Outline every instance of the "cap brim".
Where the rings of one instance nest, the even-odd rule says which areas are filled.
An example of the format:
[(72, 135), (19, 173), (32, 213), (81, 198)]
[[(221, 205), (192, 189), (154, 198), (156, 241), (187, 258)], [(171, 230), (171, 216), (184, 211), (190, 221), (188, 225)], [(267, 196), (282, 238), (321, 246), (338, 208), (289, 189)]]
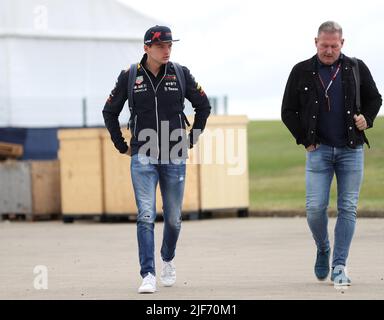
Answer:
[(167, 43), (180, 41), (180, 39), (177, 39), (173, 40), (167, 40), (163, 41), (161, 40), (153, 41), (149, 41), (143, 43), (146, 45), (148, 45), (161, 42), (163, 43)]
[(144, 42), (145, 45), (149, 45), (157, 43), (167, 43), (176, 42), (180, 41), (180, 39), (177, 39), (173, 40), (159, 40), (152, 42), (153, 41)]
[(158, 42), (166, 42), (164, 43), (171, 42), (176, 42), (181, 40), (177, 39), (174, 39), (176, 40), (169, 40), (161, 41), (161, 40)]

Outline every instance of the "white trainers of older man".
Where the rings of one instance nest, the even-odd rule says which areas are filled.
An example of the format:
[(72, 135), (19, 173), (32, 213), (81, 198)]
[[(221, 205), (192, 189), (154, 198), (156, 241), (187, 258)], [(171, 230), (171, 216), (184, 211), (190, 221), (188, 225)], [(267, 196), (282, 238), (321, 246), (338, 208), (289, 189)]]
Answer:
[(176, 269), (172, 261), (167, 262), (163, 261), (162, 271), (161, 274), (160, 278), (163, 285), (167, 287), (172, 286), (176, 281)]
[(141, 285), (138, 290), (139, 293), (154, 293), (156, 290), (156, 277), (150, 273), (147, 273), (149, 274), (145, 277), (144, 277)]

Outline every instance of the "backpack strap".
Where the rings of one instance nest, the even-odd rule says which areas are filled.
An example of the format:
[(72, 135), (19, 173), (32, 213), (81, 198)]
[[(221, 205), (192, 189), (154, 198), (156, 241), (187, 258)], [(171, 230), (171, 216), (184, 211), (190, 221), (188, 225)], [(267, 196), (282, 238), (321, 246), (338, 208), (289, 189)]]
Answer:
[(182, 102), (184, 106), (185, 95), (186, 93), (186, 81), (184, 72), (180, 64), (173, 62), (172, 63), (174, 67), (177, 78), (178, 79), (180, 79), (180, 83), (182, 94)]
[(352, 69), (355, 81), (356, 89), (356, 104), (357, 114), (360, 114), (361, 110), (361, 105), (360, 86), (360, 75), (358, 62), (357, 58), (353, 57), (354, 58), (351, 58), (353, 62)]
[[(355, 81), (356, 89), (355, 88), (356, 94), (356, 106), (357, 114), (359, 115), (361, 112), (361, 102), (360, 85), (361, 81), (360, 79), (359, 64), (357, 58), (353, 57), (354, 58), (351, 58), (353, 62), (352, 69)], [(370, 149), (370, 145), (368, 140), (363, 130), (362, 132), (364, 141), (368, 146)]]
[(128, 103), (129, 109), (132, 116), (133, 106), (134, 106), (133, 101), (133, 92), (136, 80), (137, 70), (137, 65), (136, 63), (131, 65), (129, 69), (128, 84)]
[[(181, 65), (177, 63), (173, 62), (172, 63), (174, 67), (177, 79), (179, 79), (179, 81), (181, 89), (182, 97), (182, 102), (184, 108), (184, 104), (186, 92), (186, 80), (184, 72)], [(190, 124), (186, 116), (183, 111), (183, 117), (187, 125), (190, 126)]]

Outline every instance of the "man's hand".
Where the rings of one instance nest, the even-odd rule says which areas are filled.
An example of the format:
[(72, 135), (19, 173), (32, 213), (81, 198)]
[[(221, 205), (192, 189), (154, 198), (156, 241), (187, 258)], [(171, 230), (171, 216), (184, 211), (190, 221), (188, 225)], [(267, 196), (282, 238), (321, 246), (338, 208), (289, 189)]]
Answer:
[(361, 131), (366, 130), (368, 127), (365, 117), (361, 114), (359, 115), (354, 115), (355, 124), (357, 128)]
[(128, 149), (126, 153), (125, 154), (129, 156), (131, 156), (131, 149), (129, 146)]
[(317, 145), (311, 145), (306, 148), (307, 151), (310, 152), (315, 151), (319, 146), (319, 144), (315, 144)]

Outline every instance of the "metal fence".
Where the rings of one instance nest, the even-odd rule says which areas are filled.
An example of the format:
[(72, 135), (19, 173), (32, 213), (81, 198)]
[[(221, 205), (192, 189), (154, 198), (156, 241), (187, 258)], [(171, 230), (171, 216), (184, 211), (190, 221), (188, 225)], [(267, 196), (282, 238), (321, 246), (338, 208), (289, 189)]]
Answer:
[[(104, 121), (102, 115), (102, 110), (106, 100), (106, 96), (76, 97), (63, 97), (58, 98), (54, 97), (50, 98), (46, 97), (42, 98), (30, 97), (14, 98), (10, 99), (0, 98), (0, 127), (62, 127), (66, 126), (75, 127), (81, 127), (104, 126)], [(211, 96), (209, 98), (212, 109), (212, 114), (228, 114), (228, 96), (221, 97)], [(129, 110), (126, 103), (120, 116), (120, 121), (122, 125), (126, 124), (129, 118)], [(185, 111), (186, 115), (191, 115), (195, 112), (190, 102), (185, 99)]]

